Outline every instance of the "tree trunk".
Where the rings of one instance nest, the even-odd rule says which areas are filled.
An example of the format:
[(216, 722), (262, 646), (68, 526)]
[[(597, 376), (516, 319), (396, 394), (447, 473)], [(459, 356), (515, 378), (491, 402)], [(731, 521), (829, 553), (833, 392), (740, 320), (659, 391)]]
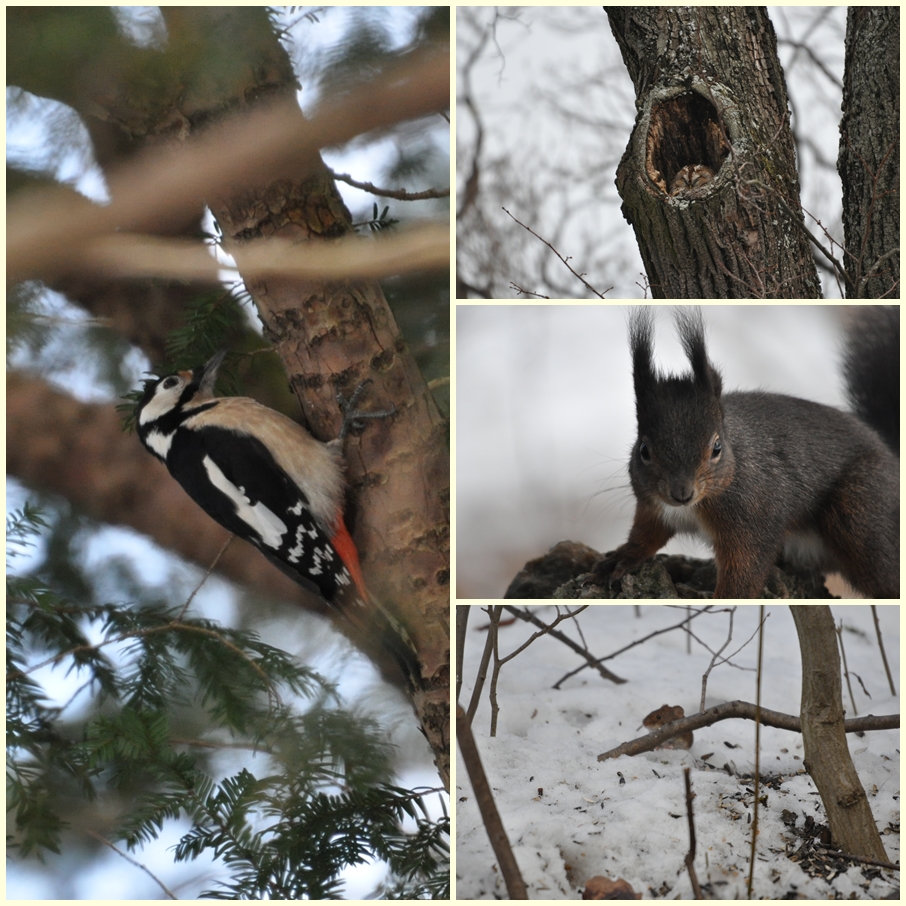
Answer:
[(840, 663), (831, 609), (824, 605), (790, 605), (798, 634), (802, 658), (802, 687), (801, 716), (806, 768), (815, 783), (823, 802), (834, 845), (845, 852), (871, 859), (889, 861), (848, 748), (844, 731)]
[[(449, 467), (444, 422), (407, 349), (378, 283), (327, 284), (258, 277), (244, 281), (265, 325), (265, 332), (284, 361), (313, 433), (323, 441), (336, 438), (341, 423), (336, 393), (350, 394), (361, 380), (372, 381), (365, 399), (375, 409), (394, 407), (397, 413), (387, 423), (368, 426), (362, 436), (348, 439), (345, 448), (350, 495), (359, 517), (352, 528), (369, 588), (409, 629), (422, 661), (426, 692), (415, 704), (444, 782), (449, 781)], [(162, 7), (172, 39), (194, 46), (222, 49), (223, 64), (212, 81), (192, 82), (180, 109), (192, 124), (208, 125), (224, 110), (233, 113), (264, 104), (283, 108), (287, 117), (303, 118), (294, 96), (297, 86), (288, 60), (262, 10), (249, 8)], [(265, 184), (235, 186), (230, 193), (207, 200), (223, 234), (224, 248), (235, 257), (241, 274), (246, 245), (276, 237), (301, 242), (327, 241), (353, 232), (351, 217), (319, 153), (295, 162), (295, 171), (278, 173)], [(257, 31), (248, 27), (250, 18), (265, 24)], [(261, 35), (248, 52), (249, 35)]]
[(887, 7), (849, 7), (847, 22), (845, 77), (838, 168), (843, 184), (843, 216), (846, 254), (845, 266), (852, 280), (847, 286), (847, 299), (899, 298), (899, 129), (900, 83), (899, 6)]
[[(610, 23), (636, 91), (637, 121), (617, 171), (617, 186), (623, 202), (622, 213), (634, 228), (653, 298), (820, 298), (820, 285), (803, 224), (784, 76), (777, 56), (775, 32), (765, 9), (747, 7), (607, 7)], [(692, 166), (704, 168), (700, 187), (673, 188), (680, 170)]]

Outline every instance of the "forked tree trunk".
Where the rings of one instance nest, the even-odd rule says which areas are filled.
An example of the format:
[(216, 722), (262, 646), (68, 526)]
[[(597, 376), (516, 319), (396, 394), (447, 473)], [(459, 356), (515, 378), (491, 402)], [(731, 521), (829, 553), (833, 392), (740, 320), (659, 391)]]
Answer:
[(831, 611), (827, 605), (792, 605), (791, 610), (798, 634), (802, 658), (802, 686), (801, 717), (806, 769), (814, 781), (823, 802), (834, 845), (846, 853), (889, 862), (864, 791), (852, 761), (844, 732), (840, 663)]
[[(765, 9), (749, 7), (642, 7), (605, 7), (636, 92), (637, 121), (616, 175), (625, 218), (633, 225), (654, 298), (820, 298), (820, 282), (804, 230), (784, 76), (777, 56), (775, 32)], [(700, 187), (670, 195), (677, 174), (686, 166), (707, 167), (714, 177)]]

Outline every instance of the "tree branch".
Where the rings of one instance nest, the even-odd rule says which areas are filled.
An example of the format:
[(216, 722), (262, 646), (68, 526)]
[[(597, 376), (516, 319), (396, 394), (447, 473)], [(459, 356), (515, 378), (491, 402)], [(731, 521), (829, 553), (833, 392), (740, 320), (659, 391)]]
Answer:
[(561, 255), (557, 249), (549, 242), (536, 233), (529, 227), (521, 222), (504, 207), (502, 209), (518, 224), (550, 248), (574, 275), (582, 282), (585, 287), (601, 299), (605, 299), (605, 294), (598, 291), (584, 279), (584, 276), (575, 271), (573, 267), (568, 263), (569, 258)]
[(456, 710), (457, 730), (457, 739), (471, 784), (476, 797), (476, 802), (505, 882), (510, 899), (528, 899), (528, 892), (516, 861), (484, 771), (470, 725), (462, 708), (458, 705)]
[[(597, 761), (603, 761), (626, 754), (632, 756), (654, 749), (666, 740), (684, 733), (728, 719), (737, 718), (756, 720), (756, 704), (737, 700), (721, 704), (701, 713), (686, 717), (668, 724), (654, 732), (623, 744), (598, 756)], [(871, 715), (844, 721), (844, 728), (847, 733), (873, 730), (896, 729), (900, 728), (900, 714), (875, 716)], [(800, 717), (760, 708), (760, 724), (801, 733)]]
[(586, 660), (589, 667), (596, 669), (604, 679), (619, 684), (625, 683), (626, 680), (609, 671), (583, 647), (558, 630), (544, 623), (537, 616), (526, 609), (520, 608), (510, 605), (503, 605), (504, 609), (520, 619), (546, 630), (549, 635), (566, 645)]
[(335, 180), (344, 182), (352, 186), (380, 197), (409, 201), (447, 197), (450, 195), (450, 189), (432, 189), (419, 192), (409, 192), (403, 189), (397, 190), (384, 189), (377, 187), (370, 183), (357, 181), (348, 174), (339, 174), (328, 168), (331, 175)]

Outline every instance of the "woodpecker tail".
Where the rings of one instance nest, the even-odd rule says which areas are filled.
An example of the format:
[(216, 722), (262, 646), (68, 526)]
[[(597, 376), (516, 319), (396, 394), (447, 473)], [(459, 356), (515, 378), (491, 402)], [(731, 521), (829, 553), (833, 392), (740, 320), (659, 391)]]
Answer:
[(348, 596), (340, 592), (331, 604), (345, 615), (362, 633), (372, 636), (376, 632), (382, 645), (397, 663), (411, 693), (423, 688), (420, 664), (416, 648), (403, 625), (370, 594), (365, 585), (356, 546), (341, 516), (339, 515), (331, 543), (350, 573), (355, 587), (354, 601), (348, 602)]

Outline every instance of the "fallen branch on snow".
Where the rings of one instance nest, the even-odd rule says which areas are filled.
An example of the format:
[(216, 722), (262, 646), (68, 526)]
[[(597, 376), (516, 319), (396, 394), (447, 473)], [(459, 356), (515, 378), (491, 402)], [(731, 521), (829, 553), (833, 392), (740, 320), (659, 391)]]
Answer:
[[(598, 756), (596, 760), (601, 761), (627, 754), (631, 756), (654, 749), (668, 739), (681, 734), (731, 718), (756, 720), (756, 706), (752, 702), (732, 701), (711, 708), (699, 713), (672, 722), (654, 732), (622, 744)], [(900, 714), (876, 716), (870, 715), (843, 721), (846, 733), (888, 729), (898, 729), (900, 725)], [(801, 733), (800, 717), (760, 708), (760, 724)]]

